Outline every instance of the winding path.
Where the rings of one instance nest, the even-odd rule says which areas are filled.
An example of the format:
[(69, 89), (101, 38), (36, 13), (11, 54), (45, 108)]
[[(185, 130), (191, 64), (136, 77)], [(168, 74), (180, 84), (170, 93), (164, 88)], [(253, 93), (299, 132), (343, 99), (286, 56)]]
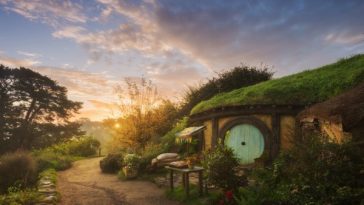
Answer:
[(75, 162), (72, 168), (58, 173), (57, 189), (61, 195), (61, 199), (60, 204), (63, 205), (179, 205), (179, 203), (174, 201), (168, 200), (164, 195), (164, 190), (159, 188), (154, 184), (150, 182), (133, 180), (134, 181), (119, 181), (116, 175), (102, 174), (98, 165), (101, 158), (93, 158), (91, 159), (86, 159)]

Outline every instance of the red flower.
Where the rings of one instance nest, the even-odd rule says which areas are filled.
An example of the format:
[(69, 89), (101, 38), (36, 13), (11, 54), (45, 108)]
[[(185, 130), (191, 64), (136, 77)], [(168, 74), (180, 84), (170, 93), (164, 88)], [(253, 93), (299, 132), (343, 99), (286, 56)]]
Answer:
[(228, 200), (229, 202), (233, 197), (233, 192), (231, 191), (226, 191), (225, 196)]

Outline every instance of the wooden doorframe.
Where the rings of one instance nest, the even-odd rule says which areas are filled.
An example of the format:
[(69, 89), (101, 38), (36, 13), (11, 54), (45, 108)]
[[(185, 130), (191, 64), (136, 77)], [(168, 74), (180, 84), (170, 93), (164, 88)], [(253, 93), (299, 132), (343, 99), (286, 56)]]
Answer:
[(270, 161), (272, 157), (271, 155), (272, 139), (272, 132), (263, 121), (253, 116), (243, 116), (241, 117), (235, 118), (227, 122), (220, 130), (218, 134), (218, 138), (223, 142), (224, 142), (226, 132), (235, 126), (241, 124), (247, 124), (251, 125), (255, 127), (260, 131), (263, 136), (264, 140), (264, 150), (261, 156), (255, 160), (264, 161)]

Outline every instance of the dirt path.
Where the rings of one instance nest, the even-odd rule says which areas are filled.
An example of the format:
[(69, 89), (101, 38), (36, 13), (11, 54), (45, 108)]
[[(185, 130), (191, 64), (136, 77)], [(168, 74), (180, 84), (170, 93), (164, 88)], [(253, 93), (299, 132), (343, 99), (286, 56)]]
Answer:
[(61, 195), (61, 205), (150, 205), (178, 205), (179, 203), (166, 199), (164, 195), (164, 191), (151, 182), (141, 181), (127, 181), (123, 182), (117, 179), (117, 175), (102, 174), (99, 167), (99, 162), (101, 158), (90, 159), (82, 160), (75, 162), (72, 168), (58, 173), (58, 183), (57, 188)]

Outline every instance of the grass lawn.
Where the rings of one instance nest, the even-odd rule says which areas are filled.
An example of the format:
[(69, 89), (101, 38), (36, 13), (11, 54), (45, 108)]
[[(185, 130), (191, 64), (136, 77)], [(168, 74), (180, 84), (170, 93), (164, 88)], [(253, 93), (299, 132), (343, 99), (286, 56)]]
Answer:
[(192, 109), (191, 114), (195, 114), (214, 108), (226, 106), (258, 104), (268, 104), (283, 105), (287, 104), (306, 105), (324, 101), (331, 97), (339, 94), (346, 90), (355, 86), (364, 81), (364, 54), (363, 54), (340, 60), (338, 62), (315, 69), (306, 71), (277, 79), (267, 81), (251, 86), (242, 88), (226, 93), (219, 94), (206, 101), (202, 101)]

